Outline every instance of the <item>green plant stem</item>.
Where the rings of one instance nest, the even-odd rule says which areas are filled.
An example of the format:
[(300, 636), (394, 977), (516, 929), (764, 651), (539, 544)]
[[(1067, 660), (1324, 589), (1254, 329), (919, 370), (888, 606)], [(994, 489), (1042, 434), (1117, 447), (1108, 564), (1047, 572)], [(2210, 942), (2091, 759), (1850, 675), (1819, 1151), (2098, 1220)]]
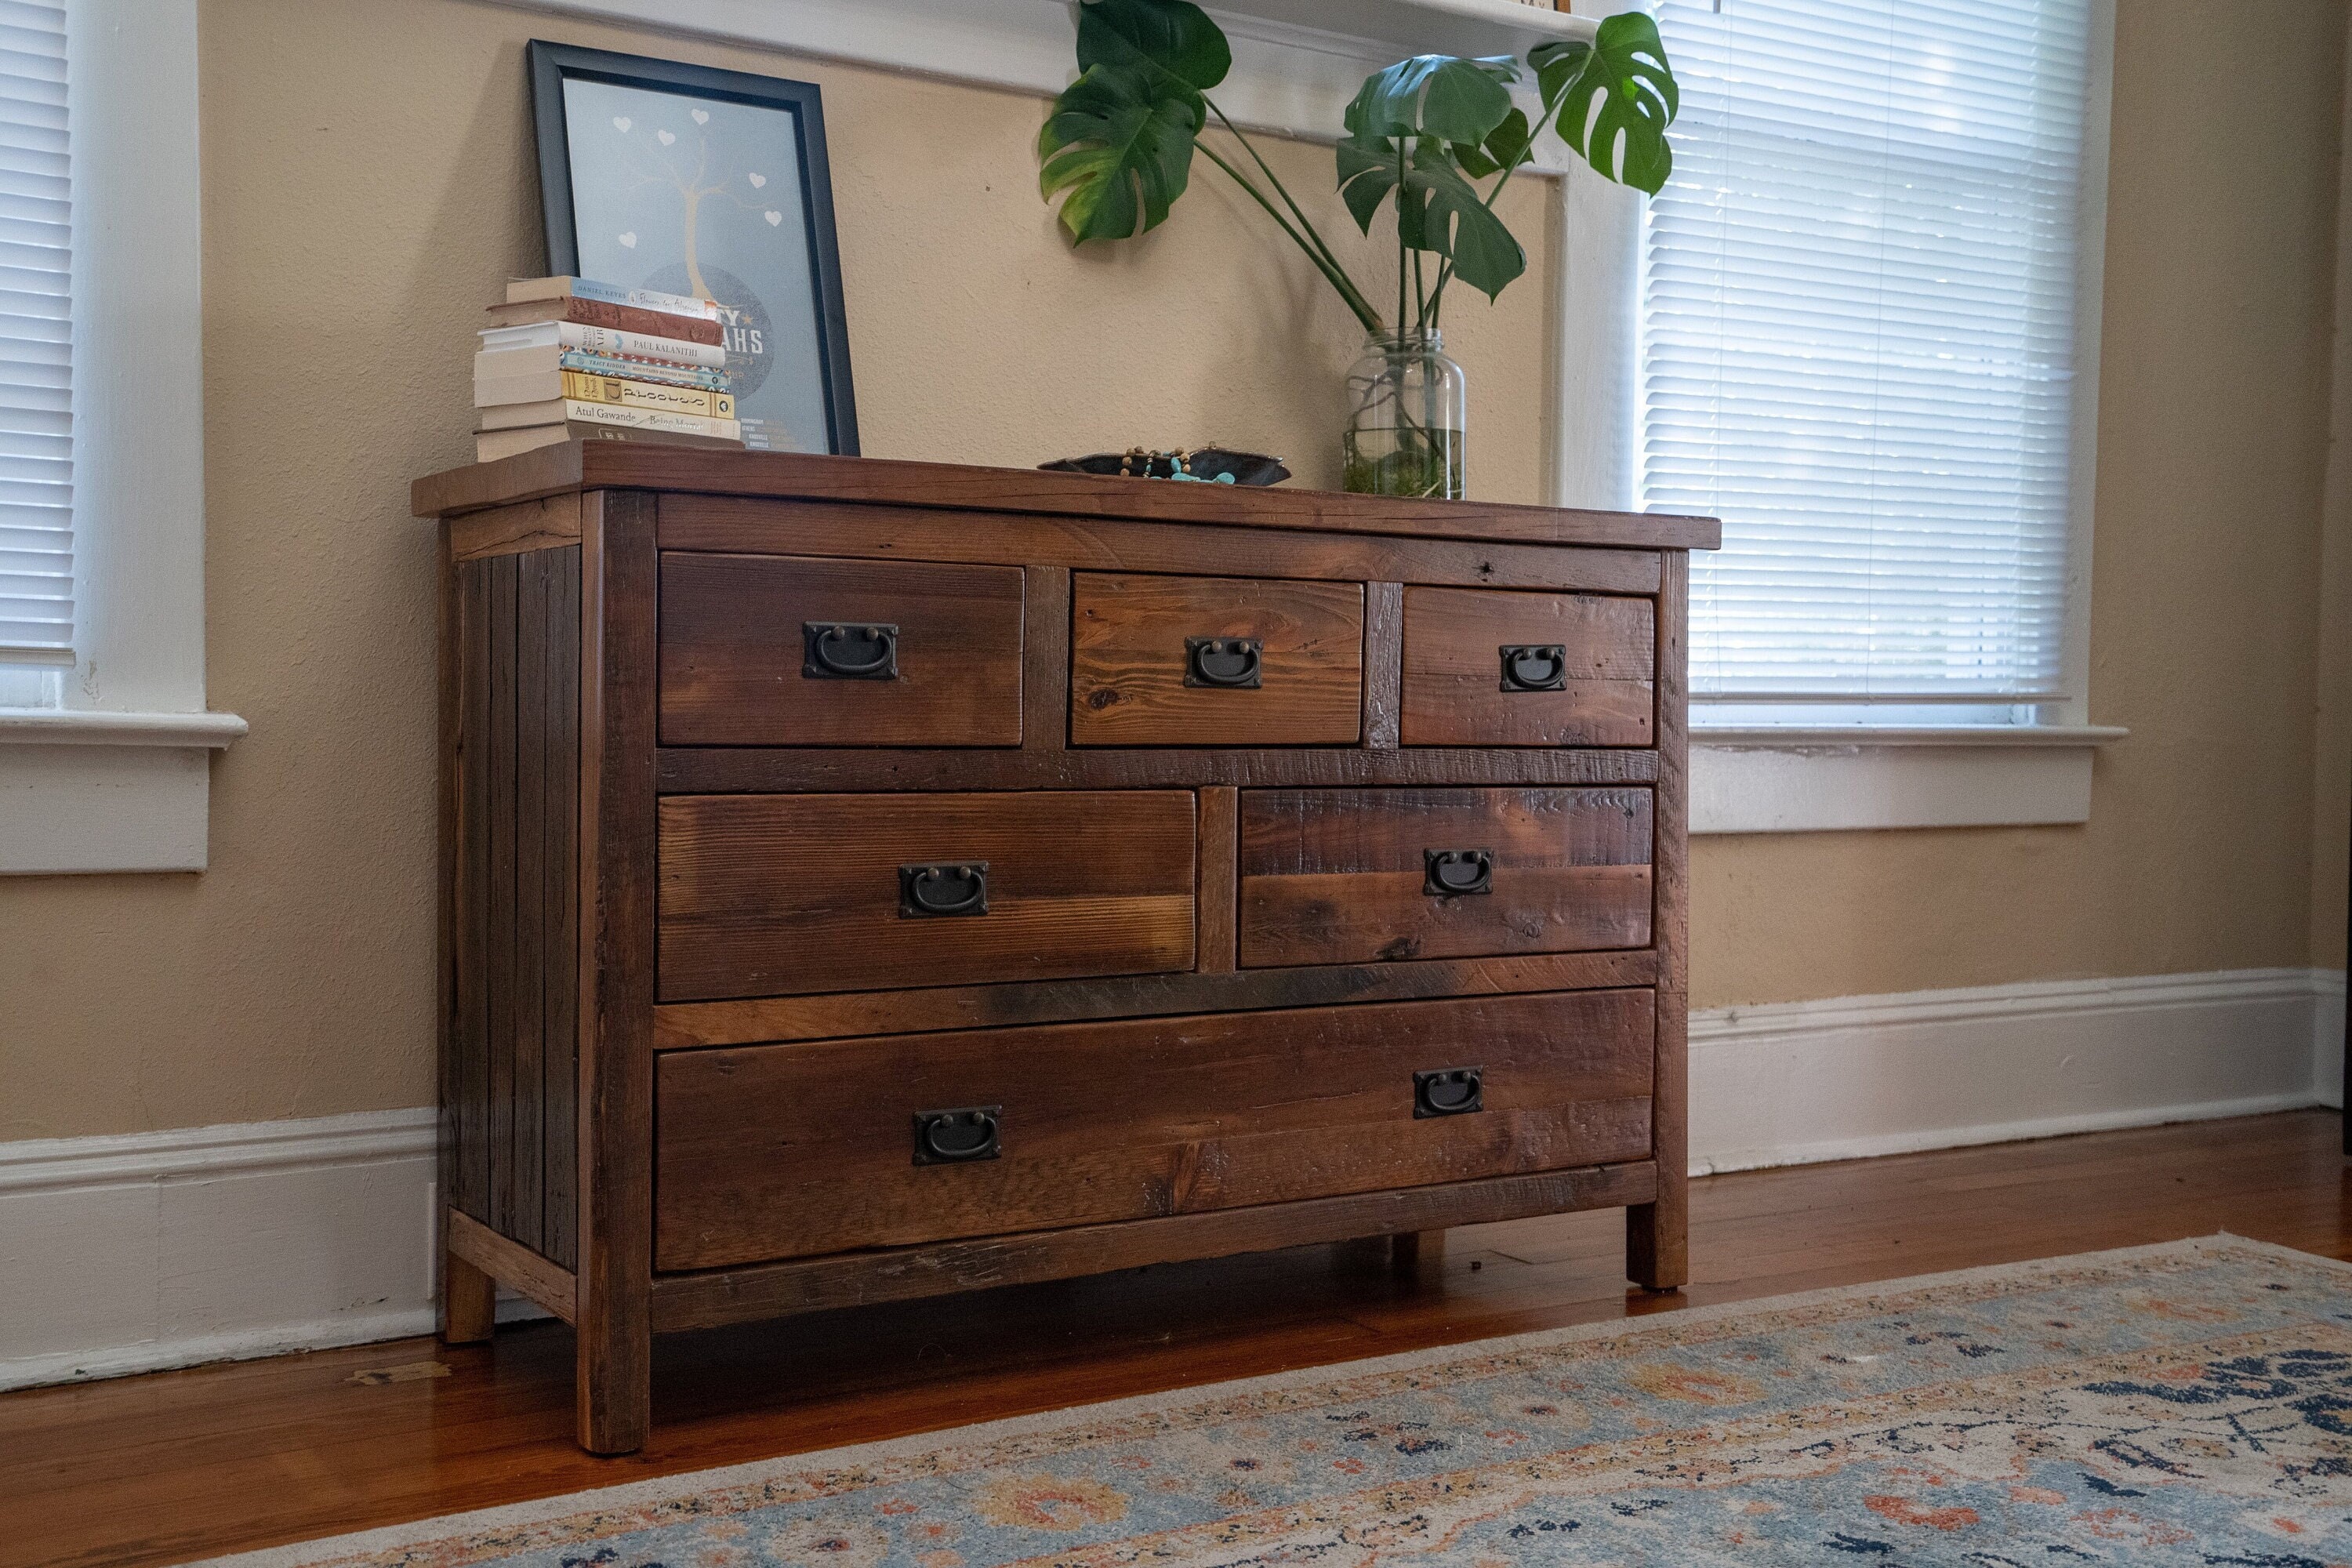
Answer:
[(1412, 267), (1415, 300), (1415, 331), (1426, 333), (1429, 323), (1429, 299), (1424, 289), (1422, 257), (1422, 251), (1417, 248), (1412, 252)]
[(1405, 153), (1402, 139), (1398, 140), (1398, 171), (1397, 183), (1391, 200), (1396, 213), (1398, 290), (1397, 326), (1400, 332), (1403, 331), (1406, 314), (1406, 269), (1407, 249), (1402, 231), (1402, 205), (1405, 198)]
[(1370, 307), (1341, 268), (1318, 252), (1264, 193), (1241, 172), (1205, 143), (1198, 143), (1198, 149), (1263, 206), (1330, 283), (1370, 333), (1380, 333), (1385, 331), (1377, 311)]
[[(1558, 100), (1549, 106), (1531, 129), (1528, 144), (1529, 156), (1521, 162), (1532, 162), (1532, 152), (1543, 131), (1549, 127), (1568, 97), (1568, 90), (1564, 88)], [(1441, 267), (1430, 304), (1431, 325), (1436, 325), (1444, 290), (1454, 273), (1453, 261), (1449, 258)], [(1520, 163), (1514, 163), (1503, 169), (1494, 187), (1482, 200), (1482, 204), (1489, 212)]]
[(1224, 113), (1220, 107), (1203, 95), (1202, 100), (1217, 120), (1248, 154), (1290, 211), (1301, 231), (1312, 244), (1313, 250), (1328, 266), (1327, 278), (1335, 274), (1347, 281), (1342, 295), (1360, 316), (1369, 308), (1369, 302), (1349, 277), (1341, 262), (1280, 179), (1245, 134)]

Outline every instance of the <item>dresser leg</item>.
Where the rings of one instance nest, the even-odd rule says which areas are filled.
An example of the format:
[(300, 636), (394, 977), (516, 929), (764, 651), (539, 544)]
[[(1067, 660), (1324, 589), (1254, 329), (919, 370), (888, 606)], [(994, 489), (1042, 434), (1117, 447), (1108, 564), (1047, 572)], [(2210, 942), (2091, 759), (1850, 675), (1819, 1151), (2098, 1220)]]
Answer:
[(1391, 1237), (1391, 1261), (1395, 1271), (1402, 1275), (1416, 1275), (1425, 1264), (1433, 1270), (1442, 1268), (1447, 1233), (1442, 1229), (1417, 1233), (1398, 1233)]
[(1627, 1276), (1632, 1281), (1650, 1290), (1676, 1290), (1687, 1282), (1687, 1181), (1662, 1184), (1657, 1202), (1627, 1207)]
[(440, 1332), (443, 1342), (453, 1344), (486, 1342), (494, 1337), (496, 1283), (490, 1275), (445, 1247), (442, 1258), (441, 1287), (442, 1324)]

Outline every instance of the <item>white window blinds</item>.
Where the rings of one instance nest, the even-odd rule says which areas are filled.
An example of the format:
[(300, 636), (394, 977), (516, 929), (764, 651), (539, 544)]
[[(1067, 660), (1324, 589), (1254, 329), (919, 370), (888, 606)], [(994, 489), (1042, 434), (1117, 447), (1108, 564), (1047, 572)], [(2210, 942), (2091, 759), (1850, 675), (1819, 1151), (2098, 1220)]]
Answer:
[(72, 381), (70, 184), (67, 107), (66, 19), (63, 3), (0, 0), (0, 663), (71, 664), (73, 637)]
[(1692, 677), (1696, 692), (1736, 700), (2002, 701), (2058, 696), (2063, 632), (2077, 205), (2089, 25), (2087, 0), (1664, 0), (1659, 19), (1683, 91), (1672, 183), (1651, 205), (1643, 263), (1640, 488), (1646, 507), (1722, 516), (1724, 550), (1693, 559)]

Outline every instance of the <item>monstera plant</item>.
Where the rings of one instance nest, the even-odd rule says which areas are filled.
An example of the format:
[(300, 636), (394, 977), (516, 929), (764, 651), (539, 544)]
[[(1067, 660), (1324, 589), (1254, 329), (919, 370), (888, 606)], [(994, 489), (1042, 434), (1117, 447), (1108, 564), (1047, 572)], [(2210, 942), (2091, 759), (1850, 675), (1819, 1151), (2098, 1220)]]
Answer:
[[(1231, 68), (1231, 47), (1217, 24), (1189, 0), (1085, 0), (1078, 7), (1076, 79), (1055, 100), (1039, 137), (1041, 194), (1061, 198), (1060, 221), (1076, 244), (1133, 237), (1163, 222), (1185, 190), (1196, 152), (1235, 183), (1295, 242), (1365, 328), (1371, 342), (1349, 378), (1351, 414), (1343, 443), (1347, 488), (1381, 493), (1460, 495), (1463, 488), (1464, 379), (1442, 351), (1440, 332), (1447, 289), (1456, 279), (1493, 299), (1526, 269), (1526, 250), (1496, 211), (1496, 199), (1547, 132), (1557, 135), (1603, 176), (1655, 195), (1672, 169), (1666, 130), (1678, 110), (1677, 88), (1654, 21), (1637, 11), (1606, 17), (1581, 37), (1545, 41), (1525, 58), (1414, 56), (1370, 77), (1346, 110), (1337, 153), (1337, 191), (1366, 236), (1385, 209), (1392, 219), (1398, 260), (1394, 317), (1386, 317), (1255, 147), (1210, 96)], [(1231, 155), (1202, 138), (1213, 121), (1230, 139)], [(1511, 89), (1531, 83), (1534, 121)]]

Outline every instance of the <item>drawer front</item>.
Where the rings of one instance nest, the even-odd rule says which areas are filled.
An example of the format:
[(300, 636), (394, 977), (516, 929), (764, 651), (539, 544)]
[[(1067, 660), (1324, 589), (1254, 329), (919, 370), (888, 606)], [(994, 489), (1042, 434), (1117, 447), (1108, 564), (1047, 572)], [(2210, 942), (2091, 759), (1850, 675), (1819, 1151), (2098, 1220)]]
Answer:
[[(1644, 1158), (1650, 1148), (1654, 996), (1648, 990), (1617, 990), (1066, 1026), (667, 1054), (657, 1065), (656, 1267), (679, 1269), (1192, 1212)], [(992, 1157), (917, 1163), (923, 1112), (990, 1110), (995, 1139)], [(1477, 1069), (1476, 1109), (1427, 1115), (1421, 1095), (1460, 1105), (1465, 1088), (1457, 1079), (1421, 1090), (1415, 1075)], [(930, 1135), (950, 1149), (979, 1145), (985, 1127), (970, 1116)]]
[(1023, 574), (1019, 568), (669, 552), (660, 565), (659, 738), (667, 745), (854, 746), (1014, 746), (1021, 742)]
[(1404, 645), (1401, 712), (1401, 742), (1424, 746), (1647, 746), (1654, 743), (1654, 606), (1648, 599), (1607, 595), (1411, 586), (1404, 595)]
[(937, 795), (674, 796), (658, 804), (657, 997), (665, 1002), (1182, 971), (1193, 966), (1195, 804), (1188, 791)]
[(1242, 793), (1239, 828), (1239, 960), (1245, 968), (1642, 947), (1651, 941), (1653, 795), (1646, 789), (1502, 788), (1256, 790)]
[(1363, 593), (1361, 584), (1080, 573), (1074, 577), (1070, 742), (1078, 745), (1174, 746), (1349, 744), (1361, 732)]

